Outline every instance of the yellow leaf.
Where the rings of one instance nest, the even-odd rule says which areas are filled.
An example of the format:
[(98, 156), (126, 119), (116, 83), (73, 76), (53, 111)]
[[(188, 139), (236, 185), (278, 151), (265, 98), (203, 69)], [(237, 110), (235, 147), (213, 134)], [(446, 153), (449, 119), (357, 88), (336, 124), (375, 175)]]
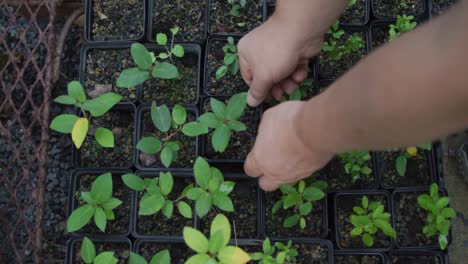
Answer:
[(79, 118), (75, 123), (72, 130), (72, 140), (78, 150), (80, 148), (87, 134), (88, 129), (89, 125), (89, 121), (85, 118)]
[(233, 246), (228, 246), (221, 249), (218, 254), (218, 258), (222, 263), (231, 264), (244, 264), (250, 261), (251, 259), (249, 255), (243, 250), (237, 247)]
[(408, 154), (414, 157), (415, 155), (416, 157), (418, 150), (417, 152), (417, 147), (408, 147), (406, 150)]

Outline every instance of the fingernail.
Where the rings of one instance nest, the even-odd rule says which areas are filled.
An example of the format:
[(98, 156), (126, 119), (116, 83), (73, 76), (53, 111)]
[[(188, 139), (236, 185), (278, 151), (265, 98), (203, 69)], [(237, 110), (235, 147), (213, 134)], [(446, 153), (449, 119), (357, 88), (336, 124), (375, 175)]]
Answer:
[(247, 102), (249, 106), (254, 107), (258, 106), (258, 105), (260, 102), (251, 95), (249, 91), (247, 98)]

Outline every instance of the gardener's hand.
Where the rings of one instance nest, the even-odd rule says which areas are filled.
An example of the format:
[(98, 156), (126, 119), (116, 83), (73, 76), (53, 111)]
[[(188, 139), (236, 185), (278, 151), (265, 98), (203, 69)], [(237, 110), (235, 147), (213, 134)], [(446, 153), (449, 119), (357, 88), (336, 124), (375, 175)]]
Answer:
[(329, 160), (333, 157), (334, 154), (316, 150), (319, 148), (310, 149), (311, 142), (304, 143), (300, 137), (298, 131), (299, 113), (303, 111), (303, 107), (306, 102), (294, 101), (279, 104), (265, 112), (262, 119), (254, 147), (246, 159), (244, 168), (247, 175), (254, 177), (260, 177), (259, 182), (261, 188), (266, 191), (272, 191), (277, 189), (281, 184), (286, 183), (293, 184), (300, 180), (308, 177), (314, 172), (325, 166)]

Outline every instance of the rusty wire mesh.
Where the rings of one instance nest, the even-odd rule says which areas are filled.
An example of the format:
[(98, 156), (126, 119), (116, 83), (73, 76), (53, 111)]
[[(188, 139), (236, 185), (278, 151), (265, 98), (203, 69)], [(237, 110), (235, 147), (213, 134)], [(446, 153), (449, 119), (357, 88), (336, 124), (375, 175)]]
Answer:
[(51, 0), (38, 0), (34, 1), (22, 0), (0, 0), (0, 257), (1, 263), (41, 263), (42, 226), (44, 202), (44, 183), (46, 172), (50, 94), (52, 87), (52, 62), (55, 54), (53, 44), (54, 37), (55, 1)]

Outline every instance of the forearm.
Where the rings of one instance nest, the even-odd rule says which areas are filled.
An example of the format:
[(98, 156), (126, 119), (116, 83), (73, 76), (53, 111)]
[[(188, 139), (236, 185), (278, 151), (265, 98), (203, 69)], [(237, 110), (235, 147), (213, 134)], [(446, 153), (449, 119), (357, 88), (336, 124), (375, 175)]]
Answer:
[(357, 149), (378, 150), (427, 142), (468, 127), (468, 54), (466, 50), (468, 35), (466, 28), (468, 24), (468, 2), (463, 0), (460, 5), (443, 16), (427, 24), (374, 52), (332, 85), (323, 93), (307, 102), (297, 117), (298, 134), (309, 147), (324, 151), (335, 153)]

